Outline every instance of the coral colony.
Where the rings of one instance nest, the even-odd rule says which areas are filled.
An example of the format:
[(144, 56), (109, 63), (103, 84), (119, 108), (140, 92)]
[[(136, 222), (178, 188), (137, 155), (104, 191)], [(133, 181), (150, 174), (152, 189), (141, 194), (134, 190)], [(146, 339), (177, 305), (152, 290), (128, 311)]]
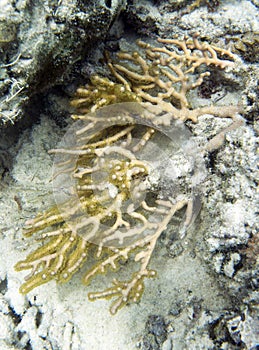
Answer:
[(227, 50), (201, 42), (195, 36), (190, 39), (158, 39), (158, 45), (154, 46), (138, 40), (138, 52), (120, 52), (115, 62), (106, 57), (113, 81), (106, 77), (93, 76), (89, 85), (78, 89), (72, 104), (78, 112), (71, 117), (76, 121), (57, 148), (49, 152), (55, 155), (53, 183), (56, 205), (26, 222), (24, 232), (26, 238), (35, 235), (43, 244), (15, 266), (16, 270), (31, 270), (20, 290), (24, 295), (34, 288), (51, 280), (66, 282), (81, 268), (86, 268), (82, 283), (89, 284), (93, 278), (110, 270), (121, 272), (135, 265), (135, 271), (124, 280), (114, 278), (111, 285), (102, 291), (92, 292), (88, 295), (90, 300), (105, 298), (113, 299), (110, 309), (111, 314), (115, 314), (123, 306), (140, 300), (144, 290), (144, 280), (155, 276), (156, 272), (148, 267), (157, 241), (176, 213), (185, 209), (185, 216), (178, 235), (182, 238), (198, 211), (195, 187), (206, 173), (198, 152), (191, 152), (192, 144), (190, 132), (186, 130), (183, 121), (189, 120), (196, 123), (201, 115), (208, 114), (224, 118), (232, 118), (232, 124), (208, 143), (207, 152), (220, 146), (226, 132), (240, 125), (239, 106), (208, 106), (192, 109), (188, 101), (188, 92), (198, 87), (209, 74), (208, 65), (223, 69), (234, 65), (234, 56)]

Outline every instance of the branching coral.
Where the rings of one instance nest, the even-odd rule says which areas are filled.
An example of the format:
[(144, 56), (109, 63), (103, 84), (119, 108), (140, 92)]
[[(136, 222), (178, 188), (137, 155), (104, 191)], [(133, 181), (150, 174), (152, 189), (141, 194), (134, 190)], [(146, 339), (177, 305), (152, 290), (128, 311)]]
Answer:
[[(55, 154), (54, 193), (57, 205), (45, 212), (26, 222), (25, 231), (26, 236), (37, 234), (43, 245), (27, 256), (25, 260), (17, 263), (16, 270), (32, 270), (21, 287), (21, 293), (27, 293), (34, 288), (53, 279), (62, 282), (68, 281), (76, 271), (95, 257), (96, 262), (88, 267), (83, 279), (84, 283), (89, 284), (96, 275), (106, 273), (108, 269), (117, 270), (123, 267), (122, 262), (133, 260), (138, 267), (129, 280), (121, 281), (114, 279), (113, 285), (101, 292), (89, 293), (89, 299), (114, 298), (110, 311), (114, 315), (117, 310), (126, 304), (140, 300), (144, 289), (144, 279), (155, 276), (155, 271), (149, 268), (150, 260), (157, 241), (176, 213), (186, 206), (186, 217), (181, 229), (181, 236), (183, 236), (195, 213), (193, 188), (198, 181), (189, 181), (202, 167), (197, 155), (187, 152), (193, 145), (187, 142), (189, 135), (183, 127), (176, 124), (174, 120), (190, 120), (196, 123), (199, 116), (208, 113), (221, 117), (229, 117), (235, 120), (236, 114), (241, 109), (237, 106), (209, 106), (192, 109), (188, 101), (188, 92), (200, 85), (209, 72), (201, 69), (211, 65), (221, 69), (233, 65), (233, 56), (229, 51), (207, 44), (199, 42), (196, 36), (192, 39), (158, 39), (164, 46), (154, 47), (141, 41), (137, 42), (142, 52), (119, 52), (117, 63), (113, 62), (108, 58), (108, 65), (116, 82), (97, 76), (92, 77), (91, 82), (87, 87), (79, 88), (72, 105), (78, 109), (78, 114), (72, 117), (78, 120), (63, 140), (59, 148), (49, 152)], [(175, 155), (179, 156), (182, 151), (184, 160), (192, 158), (183, 174), (173, 175), (174, 165), (169, 165)], [(165, 138), (166, 150), (162, 150), (161, 138)], [(170, 176), (166, 177), (166, 169), (170, 169)], [(187, 175), (188, 182), (181, 180)], [(222, 131), (220, 139), (227, 131)], [(222, 59), (224, 55), (228, 60)]]
[[(156, 47), (139, 40), (137, 43), (142, 52), (136, 51), (132, 53), (124, 52), (120, 52), (117, 56), (118, 63), (109, 61), (108, 65), (113, 75), (121, 84), (117, 84), (110, 81), (95, 77), (92, 82), (94, 86), (100, 86), (96, 89), (90, 85), (90, 87), (77, 89), (77, 98), (72, 101), (72, 105), (78, 108), (83, 106), (88, 108), (93, 102), (97, 94), (98, 98), (91, 109), (92, 111), (101, 106), (116, 102), (121, 102), (126, 100), (126, 96), (129, 96), (127, 101), (141, 101), (147, 105), (153, 105), (152, 111), (155, 112), (154, 106), (158, 106), (159, 114), (161, 114), (161, 109), (166, 113), (163, 118), (157, 118), (156, 124), (163, 123), (170, 123), (170, 119), (190, 120), (196, 123), (199, 116), (206, 114), (211, 114), (221, 117), (229, 117), (234, 118), (235, 114), (240, 111), (240, 106), (209, 106), (192, 109), (188, 100), (188, 93), (202, 84), (204, 77), (209, 76), (210, 72), (203, 67), (213, 66), (223, 69), (234, 65), (234, 56), (230, 51), (205, 43), (201, 43), (195, 35), (192, 39), (187, 39), (183, 40), (175, 39), (158, 39), (158, 42), (166, 45)], [(109, 88), (111, 92), (108, 99), (103, 91), (108, 91)], [(224, 56), (228, 59), (219, 58)], [(86, 113), (86, 108), (82, 110)], [(116, 88), (119, 92), (115, 93)]]

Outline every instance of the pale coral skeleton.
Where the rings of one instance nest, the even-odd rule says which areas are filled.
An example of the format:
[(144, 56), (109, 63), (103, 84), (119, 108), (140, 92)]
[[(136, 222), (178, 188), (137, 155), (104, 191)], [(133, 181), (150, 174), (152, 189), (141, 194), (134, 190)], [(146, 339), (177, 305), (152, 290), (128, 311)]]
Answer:
[[(131, 302), (138, 302), (143, 294), (145, 278), (154, 277), (156, 272), (148, 267), (154, 249), (159, 238), (177, 212), (186, 207), (186, 216), (181, 233), (182, 238), (193, 218), (193, 196), (187, 193), (176, 193), (174, 197), (162, 200), (155, 192), (155, 185), (150, 179), (150, 164), (139, 157), (155, 136), (160, 128), (172, 126), (176, 120), (197, 122), (199, 117), (205, 114), (210, 114), (223, 118), (232, 118), (233, 122), (207, 144), (206, 150), (210, 151), (222, 145), (225, 134), (243, 123), (239, 115), (241, 111), (240, 106), (208, 106), (192, 109), (188, 102), (188, 93), (202, 84), (204, 77), (209, 76), (209, 71), (196, 72), (203, 66), (215, 66), (222, 69), (233, 66), (234, 62), (218, 58), (224, 55), (233, 61), (234, 56), (228, 51), (208, 44), (202, 43), (194, 35), (193, 39), (157, 39), (166, 46), (155, 47), (141, 41), (137, 43), (144, 54), (123, 52), (118, 54), (118, 62), (114, 63), (108, 58), (108, 68), (119, 83), (97, 76), (93, 77), (90, 85), (85, 88), (79, 88), (72, 105), (78, 109), (78, 114), (72, 117), (82, 123), (80, 127), (74, 130), (76, 140), (74, 146), (69, 148), (63, 147), (49, 152), (57, 155), (55, 178), (60, 177), (69, 183), (66, 189), (70, 196), (67, 201), (57, 201), (58, 205), (26, 222), (25, 234), (29, 236), (40, 231), (44, 245), (16, 265), (16, 270), (31, 269), (31, 273), (21, 288), (21, 293), (26, 293), (37, 286), (53, 279), (63, 282), (67, 281), (87, 260), (90, 250), (94, 250), (96, 255), (96, 263), (88, 269), (83, 279), (87, 285), (93, 277), (106, 272), (109, 268), (113, 270), (122, 268), (121, 260), (128, 261), (132, 256), (139, 267), (132, 275), (131, 279), (126, 281), (113, 280), (113, 286), (101, 292), (88, 293), (90, 300), (115, 297), (110, 309), (113, 315), (123, 306)], [(132, 102), (133, 107), (124, 113), (118, 109), (114, 116), (106, 116), (100, 107), (123, 102)], [(154, 196), (150, 199), (144, 196), (149, 192)], [(131, 116), (131, 112), (138, 116), (138, 120)], [(142, 121), (142, 126), (139, 131), (138, 121)]]

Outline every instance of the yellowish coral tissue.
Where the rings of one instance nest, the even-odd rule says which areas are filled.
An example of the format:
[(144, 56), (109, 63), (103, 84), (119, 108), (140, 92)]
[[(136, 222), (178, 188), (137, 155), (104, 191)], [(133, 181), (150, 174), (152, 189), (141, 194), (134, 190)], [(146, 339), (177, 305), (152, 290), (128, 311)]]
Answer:
[[(201, 42), (195, 37), (191, 39), (158, 39), (164, 46), (153, 47), (139, 40), (140, 52), (120, 53), (116, 62), (108, 61), (108, 65), (115, 80), (94, 76), (88, 86), (79, 88), (72, 105), (77, 108), (77, 114), (72, 116), (76, 120), (56, 149), (49, 151), (54, 154), (53, 189), (56, 204), (48, 210), (27, 221), (24, 230), (25, 236), (35, 235), (44, 243), (15, 266), (16, 270), (31, 270), (20, 290), (24, 294), (36, 287), (53, 279), (59, 282), (67, 282), (81, 267), (86, 270), (82, 281), (88, 285), (95, 276), (125, 268), (125, 261), (133, 262), (131, 277), (124, 280), (115, 279), (105, 290), (89, 293), (89, 299), (113, 298), (110, 311), (113, 315), (126, 304), (139, 301), (144, 291), (144, 280), (155, 276), (157, 272), (149, 267), (151, 258), (158, 239), (168, 226), (177, 212), (184, 215), (179, 231), (179, 238), (183, 237), (200, 210), (197, 187), (206, 175), (202, 151), (198, 149), (184, 123), (188, 119), (196, 123), (201, 115), (209, 113), (219, 117), (233, 118), (232, 128), (239, 125), (240, 106), (209, 106), (192, 109), (188, 101), (188, 92), (200, 85), (209, 72), (205, 70), (196, 72), (198, 67), (211, 65), (219, 69), (233, 66), (233, 55), (228, 51)], [(217, 138), (208, 146), (207, 151), (220, 145)], [(220, 133), (220, 140), (230, 128)]]

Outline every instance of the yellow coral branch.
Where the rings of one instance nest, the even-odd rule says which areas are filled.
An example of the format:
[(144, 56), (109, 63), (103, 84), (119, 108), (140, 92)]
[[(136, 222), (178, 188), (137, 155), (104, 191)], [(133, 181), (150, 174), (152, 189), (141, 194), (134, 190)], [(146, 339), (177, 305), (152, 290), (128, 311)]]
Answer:
[[(73, 189), (69, 187), (70, 199), (49, 209), (26, 222), (24, 232), (26, 236), (35, 235), (36, 239), (41, 240), (43, 245), (15, 265), (16, 270), (31, 270), (20, 290), (25, 294), (34, 288), (53, 279), (59, 282), (66, 282), (83, 266), (87, 264), (83, 282), (88, 285), (93, 278), (110, 270), (114, 272), (122, 267), (121, 262), (132, 258), (137, 267), (129, 280), (123, 281), (113, 280), (113, 285), (102, 291), (89, 293), (89, 299), (114, 298), (110, 310), (113, 315), (126, 304), (139, 301), (144, 291), (144, 280), (155, 276), (156, 272), (148, 268), (157, 241), (172, 219), (175, 213), (186, 206), (186, 218), (180, 233), (181, 239), (192, 220), (194, 207), (188, 196), (172, 199), (158, 200), (158, 193), (152, 188), (149, 176), (152, 168), (148, 162), (142, 160), (141, 155), (156, 133), (156, 126), (170, 126), (174, 119), (185, 121), (197, 122), (201, 115), (208, 114), (223, 118), (232, 118), (232, 124), (207, 143), (206, 151), (211, 151), (221, 146), (226, 133), (240, 126), (243, 121), (238, 115), (243, 109), (239, 106), (208, 106), (191, 108), (188, 93), (202, 84), (205, 77), (209, 77), (208, 66), (224, 69), (233, 65), (234, 57), (230, 51), (199, 41), (196, 35), (190, 39), (158, 39), (158, 45), (151, 45), (141, 41), (137, 41), (139, 51), (119, 53), (116, 61), (112, 61), (107, 55), (107, 65), (115, 81), (94, 75), (87, 86), (78, 88), (71, 105), (78, 111), (71, 117), (84, 123), (80, 129), (73, 132), (77, 143), (71, 147), (62, 146), (48, 152), (57, 156), (54, 181), (64, 174), (73, 180)], [(132, 111), (143, 121), (141, 128), (137, 128), (137, 121), (127, 111), (116, 114), (116, 104), (112, 115), (95, 112), (104, 106), (123, 102), (139, 102)], [(150, 190), (152, 201), (145, 200), (144, 192)], [(89, 254), (95, 261), (91, 266), (87, 261)]]

